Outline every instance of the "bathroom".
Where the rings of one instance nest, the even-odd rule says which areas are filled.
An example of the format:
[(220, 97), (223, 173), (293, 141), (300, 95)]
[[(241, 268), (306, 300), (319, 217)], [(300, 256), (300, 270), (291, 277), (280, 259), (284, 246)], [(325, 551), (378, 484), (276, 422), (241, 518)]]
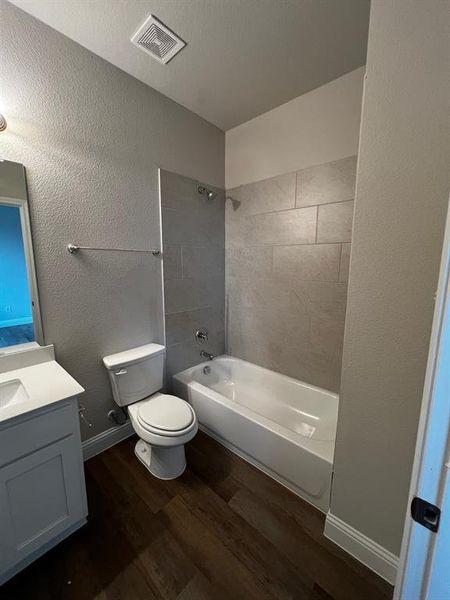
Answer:
[[(0, 598), (27, 598), (250, 598), (446, 600), (446, 594), (412, 592), (407, 574), (411, 547), (409, 508), (414, 482), (430, 362), (435, 335), (446, 245), (445, 225), (449, 198), (446, 71), (448, 67), (445, 3), (412, 1), (194, 0), (88, 0), (0, 0), (0, 474)], [(6, 212), (14, 211), (15, 247), (5, 232)], [(7, 271), (13, 250), (21, 265)]]

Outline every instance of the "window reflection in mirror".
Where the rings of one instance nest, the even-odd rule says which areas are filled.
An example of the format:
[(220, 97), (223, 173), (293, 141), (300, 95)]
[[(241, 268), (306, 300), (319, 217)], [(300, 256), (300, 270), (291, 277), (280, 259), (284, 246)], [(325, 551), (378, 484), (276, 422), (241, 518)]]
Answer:
[(0, 353), (6, 348), (14, 347), (42, 341), (38, 298), (32, 245), (25, 176), (25, 171), (22, 165), (8, 161), (0, 161)]

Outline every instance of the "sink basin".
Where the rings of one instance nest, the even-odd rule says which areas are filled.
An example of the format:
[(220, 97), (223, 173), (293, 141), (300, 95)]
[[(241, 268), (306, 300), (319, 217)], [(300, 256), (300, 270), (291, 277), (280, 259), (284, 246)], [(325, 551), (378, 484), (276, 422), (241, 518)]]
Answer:
[(13, 380), (0, 383), (0, 409), (29, 400), (29, 396), (25, 388), (19, 379), (15, 379)]

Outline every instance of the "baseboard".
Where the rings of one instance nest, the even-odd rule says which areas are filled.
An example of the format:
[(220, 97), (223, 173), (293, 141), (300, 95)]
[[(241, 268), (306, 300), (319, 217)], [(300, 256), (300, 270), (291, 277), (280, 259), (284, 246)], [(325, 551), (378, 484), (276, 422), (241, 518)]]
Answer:
[(126, 423), (109, 429), (87, 440), (82, 443), (83, 460), (87, 460), (97, 455), (123, 440), (133, 435), (134, 431), (130, 422), (128, 420)]
[(351, 555), (394, 586), (399, 561), (398, 557), (332, 514), (328, 513), (325, 524), (324, 535)]

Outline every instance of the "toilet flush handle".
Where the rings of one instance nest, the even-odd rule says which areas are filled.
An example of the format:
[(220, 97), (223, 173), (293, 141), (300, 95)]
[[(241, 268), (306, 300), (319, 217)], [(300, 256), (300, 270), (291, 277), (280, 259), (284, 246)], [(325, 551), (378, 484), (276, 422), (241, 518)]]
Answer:
[(127, 369), (124, 369), (124, 368), (120, 370), (114, 373), (116, 374), (114, 375), (118, 376), (122, 375), (127, 374)]

